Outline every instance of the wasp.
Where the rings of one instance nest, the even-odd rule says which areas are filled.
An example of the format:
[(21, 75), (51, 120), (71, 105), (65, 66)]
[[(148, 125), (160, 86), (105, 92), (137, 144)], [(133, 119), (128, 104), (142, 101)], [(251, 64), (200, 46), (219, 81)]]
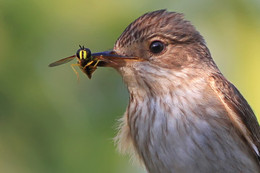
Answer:
[(75, 64), (71, 64), (72, 70), (76, 73), (78, 81), (79, 79), (79, 75), (77, 71), (76, 71), (74, 67), (77, 66), (81, 69), (83, 73), (84, 73), (89, 77), (87, 78), (91, 79), (92, 74), (97, 68), (97, 66), (100, 60), (92, 56), (90, 49), (86, 48), (83, 46), (78, 46), (81, 48), (77, 50), (76, 55), (73, 55), (69, 57), (65, 58), (62, 59), (57, 61), (50, 64), (49, 63), (49, 67), (52, 67), (67, 63), (74, 59), (75, 58), (77, 58), (77, 63)]

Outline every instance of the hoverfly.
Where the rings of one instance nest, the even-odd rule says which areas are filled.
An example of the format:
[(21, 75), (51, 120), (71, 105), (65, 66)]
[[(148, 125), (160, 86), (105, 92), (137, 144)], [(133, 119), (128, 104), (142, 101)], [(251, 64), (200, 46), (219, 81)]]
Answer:
[(78, 46), (81, 48), (77, 50), (76, 55), (71, 56), (57, 61), (50, 64), (49, 63), (49, 67), (52, 67), (60, 65), (68, 62), (74, 59), (75, 58), (77, 58), (77, 63), (75, 64), (71, 64), (71, 66), (73, 70), (76, 74), (77, 76), (78, 81), (79, 79), (79, 75), (77, 71), (76, 71), (74, 67), (76, 66), (80, 66), (79, 67), (82, 71), (84, 73), (88, 76), (89, 80), (91, 77), (93, 72), (97, 69), (97, 65), (99, 62), (99, 60), (91, 55), (91, 53), (90, 49), (86, 48), (83, 46)]

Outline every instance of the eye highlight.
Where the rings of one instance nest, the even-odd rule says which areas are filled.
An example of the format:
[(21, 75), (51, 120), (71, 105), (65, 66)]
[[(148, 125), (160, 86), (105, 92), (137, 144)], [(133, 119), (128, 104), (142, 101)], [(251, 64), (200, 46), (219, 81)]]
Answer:
[(152, 53), (157, 54), (162, 52), (165, 48), (164, 42), (163, 44), (161, 41), (153, 41), (150, 45), (150, 47), (149, 48)]

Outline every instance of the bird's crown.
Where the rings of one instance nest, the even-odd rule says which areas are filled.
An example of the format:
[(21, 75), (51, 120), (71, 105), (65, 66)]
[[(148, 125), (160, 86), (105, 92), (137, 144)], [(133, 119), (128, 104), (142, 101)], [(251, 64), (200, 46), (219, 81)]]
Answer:
[(190, 22), (183, 19), (183, 14), (178, 13), (174, 12), (169, 12), (165, 10), (160, 10), (148, 13), (143, 15), (130, 24), (124, 31), (115, 43), (115, 47), (124, 47), (138, 41), (143, 41), (146, 39), (150, 39), (154, 37), (160, 37), (170, 39), (171, 41), (181, 43), (186, 42), (190, 42), (199, 41), (204, 42), (203, 38), (195, 28)]

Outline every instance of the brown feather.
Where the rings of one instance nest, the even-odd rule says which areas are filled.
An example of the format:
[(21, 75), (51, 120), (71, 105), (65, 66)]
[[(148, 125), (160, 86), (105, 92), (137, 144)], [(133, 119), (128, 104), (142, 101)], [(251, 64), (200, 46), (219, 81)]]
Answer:
[(247, 102), (234, 85), (227, 80), (222, 74), (213, 74), (210, 78), (210, 83), (212, 88), (218, 95), (221, 100), (225, 106), (225, 107), (229, 113), (229, 117), (236, 128), (238, 128), (252, 148), (258, 157), (259, 160), (260, 156), (259, 154), (260, 148), (260, 127), (255, 116), (253, 111)]

